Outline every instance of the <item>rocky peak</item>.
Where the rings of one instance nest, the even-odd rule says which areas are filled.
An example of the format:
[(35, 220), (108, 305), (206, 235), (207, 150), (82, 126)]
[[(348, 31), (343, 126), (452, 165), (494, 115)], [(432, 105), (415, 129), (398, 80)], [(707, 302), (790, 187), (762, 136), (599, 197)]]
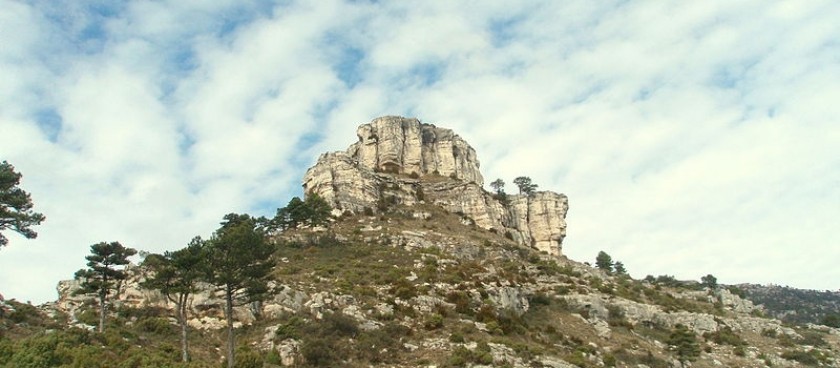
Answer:
[(362, 167), (381, 172), (424, 175), (435, 174), (483, 185), (483, 179), (479, 169), (479, 163), (474, 149), (450, 129), (439, 128), (434, 125), (422, 123), (417, 119), (413, 119), (393, 116), (386, 116), (375, 119), (369, 123), (360, 125), (357, 130), (358, 141), (347, 150), (347, 154)]
[(537, 192), (530, 195), (510, 195), (501, 199), (483, 189), (483, 177), (479, 170), (480, 165), (474, 149), (465, 141), (451, 130), (404, 117), (386, 116), (361, 125), (357, 130), (358, 141), (344, 151), (323, 154), (304, 176), (303, 185), (306, 195), (317, 194), (331, 203), (336, 210), (357, 213), (381, 210), (391, 204), (410, 206), (429, 203), (463, 215), (465, 220), (483, 228), (498, 232), (522, 244), (528, 245), (554, 255), (559, 255), (566, 228), (565, 217), (568, 210), (568, 201), (566, 195), (545, 191)]

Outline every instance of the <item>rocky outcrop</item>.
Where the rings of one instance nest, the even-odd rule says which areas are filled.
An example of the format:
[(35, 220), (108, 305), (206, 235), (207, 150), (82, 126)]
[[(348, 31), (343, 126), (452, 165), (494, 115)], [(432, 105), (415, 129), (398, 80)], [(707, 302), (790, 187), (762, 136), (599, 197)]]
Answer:
[(412, 174), (434, 174), (454, 177), (458, 179), (483, 185), (483, 179), (479, 170), (479, 163), (473, 148), (451, 130), (437, 127), (429, 124), (421, 124), (418, 120), (392, 116), (376, 118), (371, 123), (361, 125), (357, 130), (358, 141), (347, 150), (348, 155), (358, 160), (359, 165), (376, 171)]
[(769, 331), (790, 336), (796, 338), (802, 338), (793, 329), (783, 326), (780, 321), (771, 319), (752, 317), (737, 311), (739, 318), (723, 317), (710, 314), (682, 311), (667, 312), (657, 305), (646, 304), (620, 298), (615, 298), (601, 294), (572, 294), (561, 297), (571, 306), (580, 311), (585, 311), (589, 322), (594, 325), (609, 319), (611, 312), (616, 311), (620, 312), (622, 317), (634, 325), (647, 325), (673, 328), (677, 325), (684, 325), (699, 335), (709, 332), (714, 332), (723, 327), (728, 327), (736, 331), (747, 331), (757, 334)]
[(450, 130), (422, 123), (415, 119), (387, 116), (362, 125), (357, 130), (358, 140), (345, 151), (323, 154), (304, 176), (303, 185), (306, 195), (317, 194), (331, 203), (335, 209), (357, 213), (380, 210), (392, 204), (411, 206), (421, 203), (433, 203), (451, 212), (460, 214), (479, 227), (496, 230), (521, 244), (529, 245), (550, 254), (559, 255), (566, 230), (565, 216), (568, 210), (568, 198), (564, 195), (551, 192), (537, 192), (530, 195), (510, 195), (502, 200), (483, 189), (483, 179), (475, 151), (467, 142)]

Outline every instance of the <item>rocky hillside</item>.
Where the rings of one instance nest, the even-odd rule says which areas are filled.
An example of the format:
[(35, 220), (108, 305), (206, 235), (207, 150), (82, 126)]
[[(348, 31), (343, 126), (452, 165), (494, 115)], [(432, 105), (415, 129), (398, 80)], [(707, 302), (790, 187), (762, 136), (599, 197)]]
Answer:
[(793, 324), (806, 324), (811, 323), (818, 324), (827, 322), (835, 327), (840, 327), (840, 292), (809, 290), (798, 289), (784, 286), (772, 285), (743, 284), (736, 286), (743, 296), (757, 304), (762, 305), (768, 314), (785, 322)]
[[(788, 326), (776, 319), (764, 317), (761, 308), (723, 288), (704, 290), (632, 279), (625, 275), (610, 274), (559, 255), (567, 206), (564, 196), (548, 192), (501, 201), (481, 188), (481, 176), (473, 150), (453, 132), (408, 119), (385, 117), (359, 127), (359, 141), (346, 152), (324, 154), (306, 174), (304, 186), (310, 195), (318, 193), (332, 203), (338, 215), (328, 227), (290, 229), (273, 235), (271, 240), (278, 245), (273, 281), (277, 293), (263, 303), (238, 306), (234, 311), (239, 344), (238, 367), (686, 367), (761, 367), (838, 366), (840, 330), (823, 326)], [(131, 267), (109, 319), (110, 327), (104, 335), (90, 332), (96, 322), (95, 297), (75, 294), (79, 284), (70, 280), (59, 284), (59, 301), (36, 307), (6, 301), (0, 321), (0, 367), (217, 367), (223, 358), (223, 298), (207, 286), (191, 298), (189, 317), (193, 362), (178, 364), (178, 334), (171, 305), (158, 293), (138, 287), (150, 275), (141, 267)]]

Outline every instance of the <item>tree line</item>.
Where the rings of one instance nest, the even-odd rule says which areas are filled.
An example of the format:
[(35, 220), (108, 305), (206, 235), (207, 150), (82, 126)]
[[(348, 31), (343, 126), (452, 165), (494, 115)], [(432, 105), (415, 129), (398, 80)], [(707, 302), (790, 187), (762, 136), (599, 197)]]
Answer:
[[(198, 292), (201, 283), (212, 285), (215, 291), (221, 293), (224, 300), (224, 313), (227, 330), (226, 354), (228, 367), (233, 367), (235, 360), (235, 338), (233, 326), (233, 307), (263, 301), (275, 293), (272, 275), (276, 262), (273, 257), (277, 246), (268, 239), (272, 232), (307, 226), (321, 226), (329, 223), (331, 208), (325, 200), (314, 194), (303, 200), (295, 196), (287, 206), (278, 209), (275, 218), (255, 217), (245, 214), (232, 213), (224, 216), (219, 228), (206, 240), (197, 235), (184, 248), (159, 254), (148, 254), (140, 265), (147, 270), (147, 278), (141, 283), (141, 287), (158, 291), (174, 304), (176, 317), (180, 328), (182, 361), (189, 361), (188, 330), (187, 321), (190, 296)], [(90, 246), (91, 255), (86, 256), (88, 268), (77, 271), (75, 275), (81, 286), (78, 293), (97, 295), (99, 304), (99, 333), (105, 330), (109, 296), (119, 288), (122, 281), (129, 277), (124, 267), (130, 263), (129, 258), (138, 253), (135, 249), (123, 246), (120, 242), (101, 242)]]
[[(512, 181), (517, 186), (520, 195), (524, 194), (528, 197), (533, 196), (536, 192), (538, 185), (532, 182), (532, 178), (525, 176), (519, 176)], [(490, 183), (490, 186), (494, 191), (493, 197), (505, 205), (509, 204), (508, 196), (504, 189), (506, 184), (500, 177)]]

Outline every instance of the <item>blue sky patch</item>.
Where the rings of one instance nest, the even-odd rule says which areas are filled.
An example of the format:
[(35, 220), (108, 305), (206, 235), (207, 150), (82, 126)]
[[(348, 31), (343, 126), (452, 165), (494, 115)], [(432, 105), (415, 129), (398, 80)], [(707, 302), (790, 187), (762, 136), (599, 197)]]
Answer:
[(281, 7), (287, 5), (288, 1), (278, 3), (270, 1), (260, 1), (255, 4), (231, 9), (222, 13), (219, 22), (216, 32), (217, 37), (225, 37), (235, 32), (242, 25), (251, 23), (256, 19), (262, 17), (270, 17), (273, 15), (275, 8)]
[(334, 65), (334, 69), (337, 75), (349, 88), (353, 88), (364, 79), (364, 72), (361, 65), (363, 60), (365, 57), (363, 50), (353, 47), (344, 47), (341, 51), (338, 63)]
[(424, 63), (418, 64), (411, 68), (407, 74), (413, 76), (414, 81), (418, 81), (421, 86), (430, 86), (441, 80), (441, 78), (445, 72), (446, 64), (430, 62), (428, 63)]
[(34, 118), (39, 128), (50, 142), (56, 142), (62, 129), (63, 119), (59, 113), (54, 108), (44, 108), (36, 112)]
[(513, 17), (505, 18), (491, 21), (488, 28), (491, 37), (491, 41), (494, 47), (503, 47), (509, 44), (516, 39), (517, 33), (516, 27), (524, 18), (521, 16), (517, 16)]

